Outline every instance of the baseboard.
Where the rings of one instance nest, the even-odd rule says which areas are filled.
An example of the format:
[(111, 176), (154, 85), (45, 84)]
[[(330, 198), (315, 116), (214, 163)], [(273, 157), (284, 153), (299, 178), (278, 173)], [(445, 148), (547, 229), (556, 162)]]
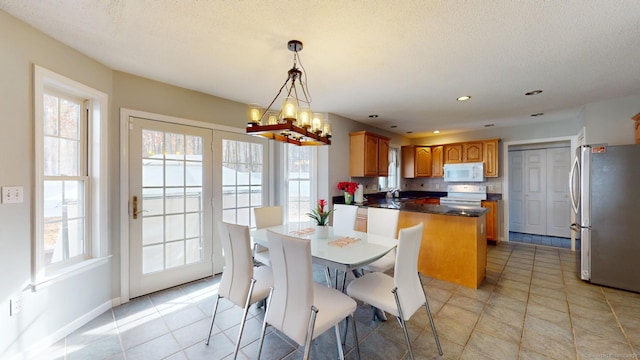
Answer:
[(51, 334), (43, 338), (38, 342), (30, 346), (25, 350), (17, 354), (10, 358), (12, 360), (22, 360), (31, 359), (47, 350), (51, 346), (97, 317), (106, 311), (112, 308), (114, 301), (119, 302), (119, 297), (105, 302), (97, 307), (91, 310), (75, 320)]

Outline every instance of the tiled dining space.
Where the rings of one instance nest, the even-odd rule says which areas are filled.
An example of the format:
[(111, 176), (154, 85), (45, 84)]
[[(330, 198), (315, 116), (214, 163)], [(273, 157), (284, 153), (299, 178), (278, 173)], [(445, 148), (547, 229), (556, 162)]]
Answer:
[[(415, 359), (595, 359), (599, 358), (638, 359), (640, 352), (640, 294), (617, 290), (584, 283), (577, 277), (578, 254), (565, 249), (514, 243), (502, 243), (489, 246), (486, 278), (477, 291), (439, 280), (422, 277), (444, 353), (439, 357), (424, 308), (417, 312), (408, 323)], [(54, 345), (40, 359), (226, 359), (232, 355), (242, 310), (223, 299), (220, 303), (210, 345), (205, 345), (215, 293), (220, 279), (216, 276), (141, 297), (108, 311)], [(357, 328), (362, 359), (407, 359), (408, 355), (401, 330), (394, 319), (381, 322), (371, 320), (371, 307), (360, 304), (356, 312)], [(283, 335), (268, 328), (261, 359), (301, 359), (302, 351)], [(264, 310), (253, 305), (244, 332), (239, 359), (256, 359)], [(336, 359), (334, 334), (330, 330), (312, 343), (311, 359)], [(356, 359), (352, 336), (347, 336), (346, 359)], [(324, 281), (324, 270), (317, 266), (314, 279)]]

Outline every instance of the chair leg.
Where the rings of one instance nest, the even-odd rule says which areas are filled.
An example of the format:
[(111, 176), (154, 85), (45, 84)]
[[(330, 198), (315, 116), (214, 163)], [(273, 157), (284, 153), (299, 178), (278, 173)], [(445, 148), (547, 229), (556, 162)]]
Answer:
[(211, 321), (210, 328), (207, 339), (205, 344), (208, 345), (209, 345), (209, 343), (213, 327), (216, 314), (219, 300), (220, 299), (220, 295), (218, 294), (216, 294), (216, 299), (214, 305)]
[[(312, 336), (313, 338), (313, 329), (314, 331), (316, 317), (318, 310), (315, 306), (311, 306), (311, 311), (309, 325), (305, 343), (305, 349), (304, 353), (303, 360), (308, 360), (310, 351)], [(328, 275), (328, 271), (327, 269), (327, 273)]]
[(347, 273), (346, 270), (343, 274), (342, 283), (342, 293), (345, 293), (346, 281)]
[[(360, 353), (359, 342), (357, 334), (356, 323), (355, 319), (354, 314), (351, 314), (350, 316), (352, 324), (354, 337), (354, 344), (355, 342), (357, 360), (360, 360)], [(346, 334), (346, 328), (345, 330), (345, 336)]]
[(247, 297), (243, 311), (243, 315), (241, 320), (240, 325), (237, 341), (235, 346), (233, 359), (235, 360), (239, 351), (243, 331), (248, 311), (250, 306), (250, 302), (252, 294), (255, 284), (256, 280), (252, 278)]
[(325, 267), (325, 274), (327, 285), (328, 288), (332, 288), (332, 281), (329, 267)]
[(272, 297), (273, 291), (273, 287), (271, 287), (267, 302), (265, 311), (263, 324), (261, 332), (260, 341), (260, 345), (259, 347), (257, 359), (259, 360), (260, 358), (262, 348), (266, 331), (267, 323), (267, 315), (271, 307), (270, 304)]
[(425, 300), (425, 306), (428, 316), (434, 337), (438, 350), (440, 356), (442, 356), (443, 352), (440, 344), (435, 325), (430, 309), (425, 291), (422, 282), (422, 278), (421, 280), (420, 275), (418, 272), (418, 277), (420, 282), (421, 288), (422, 288)]
[[(343, 347), (341, 341), (341, 339), (339, 327), (339, 322), (334, 325), (334, 327), (336, 338), (336, 343), (338, 354), (339, 359), (344, 360), (344, 352)], [(346, 334), (346, 329), (345, 332)]]
[(397, 292), (397, 287), (392, 290), (395, 299), (398, 311), (398, 321), (399, 321), (404, 333), (404, 335), (408, 350), (410, 359), (413, 360), (414, 358), (408, 333), (408, 330), (405, 323), (402, 311)]

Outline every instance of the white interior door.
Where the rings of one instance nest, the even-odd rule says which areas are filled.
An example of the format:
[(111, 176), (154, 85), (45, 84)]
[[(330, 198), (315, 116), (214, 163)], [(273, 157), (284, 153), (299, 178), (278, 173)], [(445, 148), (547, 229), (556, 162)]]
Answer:
[(547, 203), (546, 192), (546, 149), (539, 150), (529, 150), (525, 152), (524, 157), (525, 179), (525, 215), (524, 232), (535, 234), (546, 234), (546, 207)]
[(524, 151), (513, 151), (508, 153), (509, 159), (509, 225), (509, 230), (516, 232), (524, 232), (524, 166)]
[(212, 130), (196, 127), (130, 117), (129, 130), (129, 196), (130, 298), (135, 297), (212, 275), (212, 170), (213, 166), (212, 151)]
[(571, 156), (569, 147), (547, 149), (547, 171), (548, 175), (547, 190), (547, 235), (568, 238), (571, 236), (569, 227), (571, 211), (568, 188), (570, 163)]

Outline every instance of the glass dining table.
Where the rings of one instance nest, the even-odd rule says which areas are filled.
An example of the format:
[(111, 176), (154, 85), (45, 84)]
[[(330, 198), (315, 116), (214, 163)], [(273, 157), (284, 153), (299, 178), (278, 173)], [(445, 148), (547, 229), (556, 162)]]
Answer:
[(252, 231), (251, 234), (253, 241), (268, 248), (267, 230), (298, 238), (311, 240), (311, 253), (313, 263), (330, 268), (345, 272), (362, 267), (382, 257), (397, 246), (397, 239), (353, 230), (345, 233), (337, 233), (330, 226), (327, 238), (319, 237), (312, 222), (301, 222), (275, 226)]

